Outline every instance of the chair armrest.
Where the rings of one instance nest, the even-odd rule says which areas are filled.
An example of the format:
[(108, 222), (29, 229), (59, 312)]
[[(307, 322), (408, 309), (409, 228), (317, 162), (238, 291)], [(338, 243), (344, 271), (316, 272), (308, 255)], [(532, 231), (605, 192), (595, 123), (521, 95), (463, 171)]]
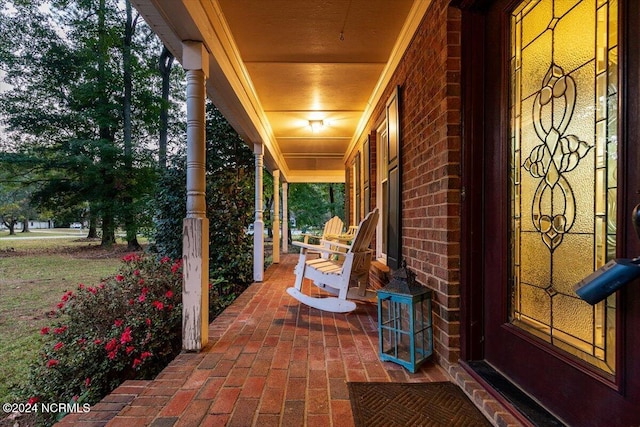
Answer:
[(309, 249), (316, 250), (320, 248), (320, 245), (312, 244), (307, 243), (307, 242), (294, 241), (291, 243), (295, 246), (301, 247), (301, 248), (305, 249)]
[[(303, 252), (307, 250), (307, 249), (321, 252), (329, 254), (341, 255), (343, 256), (346, 254), (343, 252), (334, 250), (327, 248), (323, 245), (317, 245), (307, 244), (302, 242), (294, 241), (293, 244), (294, 245), (302, 248)], [(329, 244), (334, 245), (335, 242), (328, 241)]]
[(339, 247), (347, 249), (347, 250), (351, 248), (351, 245), (342, 243), (337, 241), (324, 239), (320, 239), (320, 243), (338, 247)]

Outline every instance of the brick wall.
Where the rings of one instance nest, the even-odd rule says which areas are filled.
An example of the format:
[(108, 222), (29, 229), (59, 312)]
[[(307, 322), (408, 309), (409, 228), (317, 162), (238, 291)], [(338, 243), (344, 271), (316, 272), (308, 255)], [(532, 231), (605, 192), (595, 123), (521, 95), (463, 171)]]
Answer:
[[(461, 33), (460, 10), (448, 7), (449, 0), (434, 0), (367, 126), (373, 133), (378, 120), (384, 113), (384, 104), (396, 85), (400, 86), (401, 148), (402, 176), (402, 254), (409, 268), (415, 272), (420, 283), (434, 290), (434, 341), (437, 361), (446, 367), (458, 361), (460, 347), (459, 328), (460, 294), (459, 290), (461, 153), (460, 48)], [(376, 177), (372, 174), (372, 195), (375, 194)], [(374, 143), (371, 159), (376, 159)], [(372, 196), (371, 206), (375, 206), (375, 200)]]

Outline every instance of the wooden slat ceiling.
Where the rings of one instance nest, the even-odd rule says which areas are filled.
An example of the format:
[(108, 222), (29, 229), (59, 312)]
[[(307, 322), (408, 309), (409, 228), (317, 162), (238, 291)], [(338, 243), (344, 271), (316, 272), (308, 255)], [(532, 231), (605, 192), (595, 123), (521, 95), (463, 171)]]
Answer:
[[(236, 71), (256, 98), (253, 107), (256, 117), (261, 117), (268, 141), (267, 163), (282, 170), (284, 179), (291, 182), (304, 181), (344, 180), (344, 156), (356, 137), (357, 128), (375, 90), (414, 4), (413, 0), (133, 0), (134, 5), (167, 44), (179, 50), (176, 41), (180, 39), (215, 36), (226, 43), (227, 55), (237, 60)], [(242, 128), (241, 119), (229, 117), (235, 113), (232, 107), (225, 107), (224, 90), (210, 96), (236, 128)], [(312, 131), (308, 120), (321, 119), (326, 125), (317, 132)], [(207, 32), (199, 11), (207, 15), (213, 31)], [(197, 33), (185, 27), (190, 25), (199, 27)], [(216, 50), (208, 44), (215, 61)], [(251, 133), (238, 129), (245, 138)], [(176, 16), (187, 12), (191, 18)]]

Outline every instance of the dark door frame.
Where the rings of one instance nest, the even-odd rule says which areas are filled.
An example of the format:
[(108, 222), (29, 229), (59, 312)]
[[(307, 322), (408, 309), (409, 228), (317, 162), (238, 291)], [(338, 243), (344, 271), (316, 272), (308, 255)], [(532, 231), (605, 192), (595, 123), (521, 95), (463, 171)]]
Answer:
[(462, 174), (461, 219), (461, 298), (462, 302), (461, 319), (461, 360), (479, 360), (484, 358), (484, 312), (483, 308), (484, 292), (484, 232), (483, 228), (485, 199), (483, 188), (483, 176), (485, 167), (484, 142), (484, 42), (485, 22), (481, 6), (487, 2), (473, 1), (460, 1), (456, 5), (462, 9), (461, 25), (462, 29), (461, 41), (462, 122), (462, 147), (461, 166)]

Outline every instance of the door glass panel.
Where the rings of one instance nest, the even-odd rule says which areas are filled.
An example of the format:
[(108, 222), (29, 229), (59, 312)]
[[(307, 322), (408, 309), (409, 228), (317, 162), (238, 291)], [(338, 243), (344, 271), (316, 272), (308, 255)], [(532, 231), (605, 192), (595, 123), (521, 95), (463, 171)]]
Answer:
[(511, 226), (510, 230), (511, 288), (510, 319), (511, 323), (611, 374), (615, 373), (615, 295), (593, 306), (579, 299), (573, 290), (575, 284), (615, 256), (616, 243), (617, 151), (617, 0), (530, 0), (521, 2), (511, 15), (510, 102), (510, 198)]

